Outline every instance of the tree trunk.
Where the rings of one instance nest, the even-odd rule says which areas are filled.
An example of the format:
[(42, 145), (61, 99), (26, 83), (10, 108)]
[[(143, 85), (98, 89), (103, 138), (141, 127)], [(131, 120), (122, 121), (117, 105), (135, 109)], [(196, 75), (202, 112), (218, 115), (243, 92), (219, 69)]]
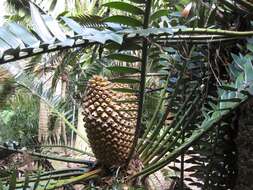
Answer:
[[(53, 132), (54, 140), (55, 140), (57, 144), (61, 144), (63, 142), (64, 145), (67, 145), (67, 141), (66, 128), (64, 120), (60, 118), (58, 118), (56, 124), (56, 125)], [(57, 87), (61, 87), (58, 89), (60, 90), (56, 89), (56, 93), (64, 100), (66, 98), (66, 94), (67, 82), (65, 80), (61, 80), (57, 85)]]
[(43, 143), (47, 141), (48, 137), (48, 131), (49, 115), (49, 109), (47, 104), (41, 100), (40, 101), (39, 119), (39, 123), (38, 136), (38, 141), (41, 143)]
[[(67, 143), (67, 137), (66, 130), (65, 121), (64, 123), (63, 119), (61, 119), (60, 123), (62, 138), (63, 136), (63, 141), (66, 146)], [(64, 99), (65, 101), (66, 97), (67, 84), (66, 80), (62, 80), (61, 89), (61, 95), (62, 99)]]
[[(49, 121), (50, 109), (48, 105), (42, 100), (40, 100), (39, 120), (38, 131), (38, 140), (40, 143), (44, 143), (48, 141), (49, 131)], [(43, 88), (50, 87), (51, 87), (52, 81), (49, 73), (41, 73), (41, 80), (42, 80), (44, 85)], [(43, 90), (45, 90), (44, 88)]]

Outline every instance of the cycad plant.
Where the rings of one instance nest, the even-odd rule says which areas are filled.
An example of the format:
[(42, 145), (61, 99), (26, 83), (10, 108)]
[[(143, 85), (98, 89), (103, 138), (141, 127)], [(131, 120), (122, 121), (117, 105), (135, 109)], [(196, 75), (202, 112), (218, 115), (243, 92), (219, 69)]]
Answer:
[[(86, 174), (59, 172), (50, 182), (45, 181), (52, 173), (42, 174), (43, 179), (38, 182), (44, 189), (52, 189), (81, 181), (89, 186), (85, 181), (100, 176), (100, 180), (94, 181), (93, 186), (113, 186), (118, 182), (134, 186), (148, 184), (157, 173), (180, 157), (181, 163), (179, 170), (181, 179), (180, 186), (184, 189), (184, 170), (185, 156), (189, 148), (194, 151), (204, 150), (206, 147), (203, 140), (217, 146), (212, 140), (219, 140), (219, 134), (213, 139), (211, 135), (215, 134), (214, 129), (218, 131), (227, 125), (232, 114), (239, 108), (250, 100), (252, 93), (252, 75), (253, 71), (252, 60), (252, 55), (242, 55), (238, 57), (226, 51), (219, 51), (218, 47), (231, 47), (231, 51), (240, 51), (244, 54), (248, 53), (245, 40), (253, 35), (253, 31), (241, 31), (233, 25), (222, 26), (223, 20), (213, 20), (217, 16), (225, 18), (229, 12), (234, 15), (235, 2), (226, 1), (210, 2), (194, 2), (185, 8), (182, 16), (175, 13), (171, 15), (168, 10), (174, 7), (164, 1), (140, 0), (131, 0), (126, 2), (117, 1), (109, 2), (103, 5), (111, 9), (116, 9), (116, 15), (110, 15), (105, 18), (100, 18), (99, 22), (104, 28), (93, 28), (85, 26), (88, 17), (69, 18), (64, 16), (60, 18), (61, 23), (42, 12), (32, 3), (30, 4), (33, 22), (33, 34), (16, 23), (7, 23), (4, 29), (12, 33), (3, 33), (7, 39), (3, 43), (3, 55), (0, 61), (4, 63), (48, 52), (74, 48), (78, 51), (83, 48), (98, 47), (94, 54), (98, 54), (98, 59), (93, 63), (101, 63), (105, 68), (108, 79), (98, 76), (94, 76), (84, 84), (80, 92), (83, 101), (85, 125), (87, 129), (89, 141), (97, 159), (96, 166), (85, 161)], [(209, 163), (207, 171), (203, 171), (203, 183), (198, 184), (206, 189), (229, 189), (235, 185), (204, 175), (208, 172), (221, 175), (218, 167), (213, 167), (213, 160), (204, 160)], [(239, 9), (248, 13), (252, 4), (246, 1), (240, 1)], [(145, 105), (150, 105), (150, 97), (156, 98), (156, 106), (151, 110)], [(223, 165), (227, 172), (221, 179), (229, 179), (230, 169)], [(21, 188), (30, 181), (19, 181), (16, 187)], [(156, 79), (155, 85), (148, 85), (149, 78)], [(203, 165), (195, 172), (201, 172)], [(196, 16), (190, 16), (193, 12), (197, 12)], [(247, 44), (250, 50), (251, 44), (250, 40)], [(65, 179), (59, 179), (65, 173)], [(216, 64), (224, 62), (222, 66)], [(195, 160), (201, 160), (200, 156)], [(189, 20), (185, 20), (189, 15)], [(63, 120), (68, 123), (67, 119)]]

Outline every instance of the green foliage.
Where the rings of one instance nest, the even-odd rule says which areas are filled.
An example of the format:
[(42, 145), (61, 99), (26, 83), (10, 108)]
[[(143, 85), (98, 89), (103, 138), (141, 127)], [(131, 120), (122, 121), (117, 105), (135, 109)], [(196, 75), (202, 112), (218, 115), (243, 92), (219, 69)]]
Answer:
[(28, 91), (19, 89), (21, 90), (16, 90), (16, 91), (15, 95), (14, 95), (8, 99), (5, 108), (1, 110), (1, 114), (0, 115), (2, 123), (1, 128), (0, 137), (1, 135), (1, 141), (4, 140), (4, 141), (9, 140), (14, 140), (18, 141), (20, 140), (25, 143), (29, 142), (30, 138), (37, 135), (38, 123), (39, 104), (38, 99), (29, 93)]
[(71, 122), (72, 113), (69, 110), (65, 101), (59, 96), (53, 94), (53, 89), (49, 88), (45, 88), (45, 84), (31, 75), (27, 75), (23, 73), (15, 77), (16, 83), (17, 83), (24, 88), (29, 91), (33, 95), (37, 97), (48, 105), (52, 112), (54, 114), (58, 117), (63, 120), (63, 121), (66, 125), (68, 127), (72, 130), (86, 142), (88, 142), (86, 138), (79, 132), (77, 130), (73, 124)]
[[(38, 171), (38, 173), (33, 175), (28, 175), (28, 173), (26, 173), (24, 177), (21, 179), (17, 179), (17, 170), (13, 170), (11, 175), (7, 182), (5, 179), (3, 182), (0, 178), (0, 189), (13, 190), (15, 189), (20, 190), (25, 190), (29, 189), (38, 190), (51, 189), (55, 189), (63, 186), (66, 187), (71, 184), (72, 184), (76, 183), (80, 181), (84, 182), (91, 179), (95, 177), (101, 172), (99, 169), (90, 172), (82, 173), (86, 170), (82, 169), (76, 169), (78, 170), (72, 169), (74, 170), (62, 170), (50, 172), (44, 172)], [(65, 179), (63, 178), (68, 177)]]
[(69, 17), (71, 18), (83, 26), (89, 28), (104, 28), (106, 27), (106, 23), (102, 22), (102, 18), (98, 16), (90, 15), (85, 15), (83, 14), (81, 15)]
[[(249, 30), (250, 26), (250, 19), (243, 20), (253, 7), (248, 1), (239, 1), (237, 6), (231, 1), (224, 1), (218, 3), (214, 1), (205, 2), (199, 1), (194, 1), (188, 13), (184, 17), (179, 12), (186, 11), (182, 7), (191, 1), (181, 1), (177, 4), (173, 2), (132, 0), (128, 2), (114, 1), (103, 5), (113, 11), (105, 18), (87, 15), (83, 15), (70, 18), (61, 16), (61, 20), (74, 35), (70, 38), (62, 29), (62, 25), (49, 16), (41, 15), (41, 11), (32, 3), (31, 7), (34, 31), (41, 39), (35, 37), (25, 30), (27, 38), (22, 38), (20, 42), (15, 41), (11, 46), (12, 50), (18, 47), (23, 51), (28, 49), (27, 45), (33, 48), (43, 47), (42, 43), (47, 44), (41, 53), (67, 48), (74, 48), (78, 46), (94, 47), (93, 51), (88, 51), (83, 55), (83, 48), (79, 49), (73, 53), (68, 53), (55, 70), (54, 85), (62, 72), (70, 73), (75, 82), (84, 83), (78, 87), (83, 92), (86, 82), (90, 76), (109, 70), (111, 74), (103, 73), (111, 77), (111, 81), (129, 84), (130, 88), (116, 88), (115, 91), (138, 94), (137, 126), (135, 142), (132, 153), (137, 152), (145, 168), (130, 177), (130, 180), (140, 176), (147, 176), (165, 167), (179, 156), (187, 154), (187, 150), (192, 146), (196, 152), (209, 151), (208, 147), (213, 139), (205, 135), (213, 135), (213, 128), (227, 126), (225, 119), (231, 116), (232, 112), (248, 100), (253, 93), (252, 78), (253, 69), (252, 62), (252, 52), (246, 52), (243, 43), (236, 40), (252, 36), (253, 32)], [(48, 97), (48, 93), (39, 91), (35, 83), (22, 83), (54, 109), (57, 101)], [(53, 109), (56, 114), (65, 120), (68, 126), (75, 131), (74, 126), (70, 123), (64, 110)], [(212, 165), (217, 163), (214, 154), (210, 156), (212, 160), (208, 165), (208, 171), (216, 171), (210, 169)], [(64, 184), (68, 184), (71, 179), (67, 179), (50, 188), (58, 187)], [(11, 60), (16, 60), (16, 56), (9, 58), (4, 56), (1, 62), (7, 62)], [(173, 119), (169, 124), (165, 123), (169, 114), (173, 114)], [(213, 184), (204, 183), (205, 188), (209, 189)], [(212, 151), (221, 150), (217, 143)], [(182, 159), (181, 176), (182, 180), (184, 171)], [(234, 21), (236, 17), (244, 25)], [(229, 48), (227, 41), (231, 42), (233, 47)], [(199, 173), (205, 165), (199, 165)], [(251, 51), (251, 42), (246, 47)], [(239, 52), (243, 53), (237, 55), (229, 52)], [(34, 55), (34, 52), (29, 52), (28, 57)], [(6, 35), (10, 39), (14, 39), (10, 34)], [(15, 28), (20, 29), (20, 25), (14, 25)], [(154, 86), (150, 80), (156, 80)], [(202, 140), (205, 137), (208, 145)], [(225, 61), (233, 63), (225, 65)], [(196, 147), (196, 143), (200, 143), (200, 147)], [(217, 180), (209, 180), (216, 184)], [(214, 139), (219, 140), (219, 134)], [(208, 177), (203, 180), (209, 182)], [(108, 31), (107, 26), (113, 29)], [(220, 47), (225, 49), (219, 52)], [(175, 77), (177, 81), (171, 82)], [(101, 27), (99, 31), (96, 27)], [(133, 154), (129, 154), (129, 159)]]
[(129, 67), (119, 66), (108, 66), (107, 69), (113, 72), (119, 73), (122, 74), (122, 73), (129, 74), (129, 73), (132, 74), (138, 73), (141, 71), (138, 69)]

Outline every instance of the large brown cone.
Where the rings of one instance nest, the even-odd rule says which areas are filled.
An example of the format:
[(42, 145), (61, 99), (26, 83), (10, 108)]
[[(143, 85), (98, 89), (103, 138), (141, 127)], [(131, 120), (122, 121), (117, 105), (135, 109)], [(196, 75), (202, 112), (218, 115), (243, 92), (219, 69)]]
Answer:
[(87, 134), (93, 151), (98, 161), (102, 164), (107, 167), (118, 166), (124, 165), (128, 159), (129, 153), (132, 147), (135, 132), (136, 118), (136, 112), (134, 111), (137, 107), (135, 102), (125, 102), (131, 100), (136, 100), (136, 96), (128, 93), (121, 93), (112, 91), (113, 88), (117, 88), (122, 87), (122, 85), (110, 82), (104, 78), (100, 76), (95, 76), (89, 80), (85, 96), (83, 100), (84, 116), (85, 126), (87, 130)]

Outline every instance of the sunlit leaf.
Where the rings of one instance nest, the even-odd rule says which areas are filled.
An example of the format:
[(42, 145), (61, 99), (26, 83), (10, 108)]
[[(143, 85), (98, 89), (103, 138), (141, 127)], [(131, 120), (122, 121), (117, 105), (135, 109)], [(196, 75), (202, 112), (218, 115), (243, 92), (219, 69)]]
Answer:
[(132, 62), (130, 63), (135, 62), (139, 62), (140, 60), (140, 58), (135, 56), (124, 54), (111, 54), (107, 56), (107, 58), (117, 60), (119, 61)]
[(39, 11), (37, 7), (32, 3), (30, 3), (31, 15), (32, 19), (33, 27), (35, 31), (41, 38), (44, 42), (50, 44), (54, 42), (55, 40), (55, 39), (51, 34), (47, 28), (46, 24), (45, 24)]
[(107, 7), (116, 9), (128, 12), (129, 13), (136, 14), (134, 15), (139, 15), (144, 14), (144, 11), (141, 9), (135, 6), (125, 2), (110, 2), (102, 5)]
[(125, 74), (123, 73), (127, 74), (125, 73), (131, 74), (140, 73), (140, 70), (136, 68), (127, 67), (121, 66), (110, 66), (105, 68), (107, 68), (107, 69), (113, 72), (120, 73)]
[(129, 1), (139, 4), (144, 4), (145, 2), (145, 0), (129, 0)]
[(150, 18), (150, 20), (154, 21), (155, 20), (161, 18), (163, 16), (167, 16), (168, 14), (168, 10), (164, 9), (165, 10), (159, 10), (152, 14)]

